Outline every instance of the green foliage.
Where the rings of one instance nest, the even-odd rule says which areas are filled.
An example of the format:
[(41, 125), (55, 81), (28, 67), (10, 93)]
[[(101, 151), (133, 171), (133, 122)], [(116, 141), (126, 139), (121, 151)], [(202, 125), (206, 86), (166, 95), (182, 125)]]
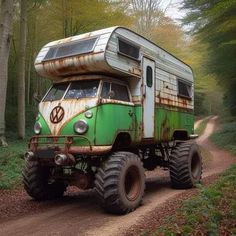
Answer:
[(195, 106), (194, 112), (195, 116), (203, 115), (207, 114), (207, 110), (205, 106), (204, 107), (205, 99), (205, 93), (203, 92), (201, 92), (197, 90), (195, 90), (194, 101), (194, 108)]
[(8, 138), (9, 142), (9, 146), (7, 147), (0, 147), (0, 189), (3, 189), (16, 187), (21, 184), (21, 174), (23, 166), (23, 162), (22, 158), (24, 153), (26, 149), (26, 143), (23, 141), (18, 141), (17, 142), (16, 137), (12, 138), (12, 133), (10, 138), (9, 136)]
[[(17, 107), (10, 104), (8, 105), (6, 112), (6, 117), (7, 123), (6, 121), (7, 126), (6, 127), (11, 133), (15, 133), (17, 129), (17, 122), (16, 124), (17, 116), (16, 118), (17, 111)], [(38, 109), (36, 105), (26, 106), (26, 126), (27, 136), (29, 136), (32, 134), (33, 128), (33, 124), (34, 126), (36, 116), (38, 111), (37, 111)]]
[(230, 221), (235, 222), (236, 218), (236, 191), (235, 187), (236, 183), (236, 165), (234, 165), (226, 171), (216, 183), (208, 187), (198, 186), (199, 190), (199, 195), (188, 200), (184, 201), (183, 205), (177, 212), (174, 216), (174, 219), (171, 221), (167, 220), (165, 224), (155, 232), (155, 235), (176, 235), (176, 228), (178, 229), (179, 235), (193, 235), (200, 230), (205, 235), (220, 235), (220, 226), (222, 222), (229, 232), (233, 233), (235, 229), (234, 224)]
[(218, 131), (217, 131), (210, 137), (213, 142), (218, 146), (231, 152), (234, 154), (236, 154), (236, 117), (232, 118), (234, 120), (233, 122), (223, 123)]
[(218, 82), (225, 90), (225, 104), (229, 107), (232, 114), (236, 114), (236, 97), (234, 92), (236, 85), (236, 66), (235, 68), (236, 60), (236, 13), (236, 0), (216, 0), (212, 1), (208, 0), (199, 1), (187, 0), (183, 0), (183, 8), (188, 11), (187, 15), (183, 20), (183, 24), (191, 24), (191, 31), (194, 32), (197, 38), (206, 45), (206, 50), (207, 54), (203, 61), (206, 73), (209, 75), (214, 75), (218, 81)]

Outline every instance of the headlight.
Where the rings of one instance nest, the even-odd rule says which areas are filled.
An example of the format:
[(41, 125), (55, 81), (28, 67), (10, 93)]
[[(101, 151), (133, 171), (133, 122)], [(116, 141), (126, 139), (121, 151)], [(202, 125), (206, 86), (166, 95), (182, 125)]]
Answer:
[(34, 130), (35, 134), (40, 134), (42, 127), (40, 123), (38, 122), (36, 122), (34, 126)]
[(85, 112), (85, 117), (89, 119), (93, 117), (93, 112), (89, 110)]
[(87, 132), (88, 128), (88, 125), (86, 121), (84, 120), (80, 120), (74, 124), (74, 129), (76, 133), (81, 134), (85, 134), (83, 133)]

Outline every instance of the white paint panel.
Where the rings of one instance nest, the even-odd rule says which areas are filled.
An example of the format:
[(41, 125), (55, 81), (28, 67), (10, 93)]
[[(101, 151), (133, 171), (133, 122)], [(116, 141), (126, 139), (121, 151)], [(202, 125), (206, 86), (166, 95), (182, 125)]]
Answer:
[[(143, 138), (153, 138), (154, 136), (155, 106), (155, 62), (149, 59), (144, 57), (142, 62), (143, 72), (143, 98)], [(148, 66), (152, 68), (152, 86), (150, 87), (148, 86), (147, 81), (147, 70)]]
[[(73, 99), (63, 100), (63, 103), (61, 100), (57, 101), (49, 102), (41, 102), (39, 105), (39, 110), (40, 112), (43, 116), (51, 131), (52, 135), (59, 135), (61, 130), (67, 122), (80, 113), (88, 109), (89, 108), (95, 107), (97, 104), (98, 98), (89, 98), (85, 99), (81, 99), (77, 100), (78, 99)], [(53, 109), (59, 105), (63, 108), (65, 113), (63, 118), (62, 121), (56, 124), (52, 123), (50, 119), (50, 115)]]

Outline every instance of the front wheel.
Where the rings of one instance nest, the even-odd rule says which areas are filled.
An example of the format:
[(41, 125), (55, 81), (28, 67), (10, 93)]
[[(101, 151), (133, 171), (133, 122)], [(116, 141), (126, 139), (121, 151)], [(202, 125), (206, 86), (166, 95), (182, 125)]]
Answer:
[(66, 189), (66, 185), (62, 182), (61, 182), (54, 180), (50, 180), (50, 168), (48, 167), (41, 167), (37, 160), (26, 159), (25, 163), (25, 167), (23, 171), (23, 181), (24, 187), (27, 193), (34, 199), (39, 201), (53, 199), (61, 197)]
[(200, 182), (202, 173), (202, 159), (197, 147), (198, 146), (194, 143), (185, 142), (181, 143), (178, 143), (174, 149), (173, 149), (171, 154), (170, 157), (170, 165), (169, 163), (170, 170), (170, 174), (172, 185), (174, 188), (183, 189), (190, 188), (194, 186), (198, 183)]
[(104, 166), (99, 169), (96, 175), (95, 185), (95, 189), (100, 200), (102, 205), (106, 211), (117, 214), (123, 214), (128, 213), (136, 209), (141, 203), (144, 192), (145, 186), (145, 178), (144, 171), (141, 160), (135, 154), (127, 152), (114, 152), (105, 163)]

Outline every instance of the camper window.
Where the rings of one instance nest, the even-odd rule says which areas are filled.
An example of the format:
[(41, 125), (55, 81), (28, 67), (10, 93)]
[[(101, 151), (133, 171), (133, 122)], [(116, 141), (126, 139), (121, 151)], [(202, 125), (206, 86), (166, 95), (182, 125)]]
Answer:
[(44, 61), (60, 58), (76, 55), (87, 53), (93, 51), (94, 46), (96, 42), (97, 38), (91, 38), (89, 39), (81, 40), (64, 44), (60, 44), (56, 46), (50, 48), (44, 59)]
[(60, 84), (54, 84), (47, 94), (43, 101), (45, 102), (48, 101), (53, 101), (60, 100), (63, 96), (68, 86), (68, 83), (62, 83)]
[(182, 80), (178, 80), (178, 96), (190, 99), (192, 98), (192, 88), (191, 84)]
[(147, 66), (146, 71), (146, 83), (148, 87), (152, 87), (153, 83), (153, 71), (151, 67), (149, 66)]
[(118, 52), (121, 54), (129, 57), (136, 60), (140, 60), (139, 59), (140, 50), (139, 47), (138, 47), (134, 45), (129, 42), (125, 41), (124, 40), (119, 38), (118, 40), (119, 50)]
[(65, 96), (65, 99), (77, 99), (82, 98), (95, 97), (97, 96), (97, 92), (99, 84), (99, 80), (93, 80), (87, 81), (88, 80), (84, 81), (76, 81), (72, 82), (70, 87), (68, 91)]

